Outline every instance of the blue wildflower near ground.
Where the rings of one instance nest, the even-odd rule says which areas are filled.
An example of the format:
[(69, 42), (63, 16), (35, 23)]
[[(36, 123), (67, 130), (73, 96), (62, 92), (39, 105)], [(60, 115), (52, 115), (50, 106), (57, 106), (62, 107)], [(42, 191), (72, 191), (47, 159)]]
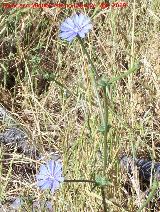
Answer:
[(62, 176), (62, 164), (60, 160), (54, 161), (55, 160), (50, 160), (45, 166), (44, 164), (40, 166), (40, 170), (39, 174), (36, 175), (37, 183), (38, 187), (43, 190), (48, 189), (50, 189), (52, 193), (57, 189), (58, 189), (60, 185), (61, 184), (59, 183), (64, 181), (64, 178)]
[(70, 42), (77, 36), (79, 35), (82, 38), (86, 37), (85, 36), (89, 31), (92, 27), (91, 21), (90, 18), (83, 14), (76, 14), (66, 19), (61, 25), (60, 30), (61, 30), (60, 37), (63, 39), (65, 39)]

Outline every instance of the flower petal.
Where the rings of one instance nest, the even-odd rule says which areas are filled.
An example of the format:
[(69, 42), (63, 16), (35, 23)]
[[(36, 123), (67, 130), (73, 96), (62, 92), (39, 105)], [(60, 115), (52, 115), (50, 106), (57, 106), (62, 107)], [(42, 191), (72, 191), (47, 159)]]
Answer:
[(41, 165), (40, 168), (40, 174), (44, 174), (44, 173), (48, 172), (46, 165)]
[(56, 168), (56, 162), (54, 160), (50, 160), (48, 163), (48, 168), (49, 172), (51, 175), (52, 176), (53, 176)]
[(84, 26), (90, 24), (91, 20), (90, 22), (90, 18), (87, 17), (82, 24), (82, 26)]
[(56, 181), (52, 184), (51, 188), (51, 192), (54, 193), (54, 191), (58, 189), (60, 185), (61, 184), (57, 181)]
[(85, 36), (85, 34), (82, 30), (81, 32), (78, 32), (78, 35), (82, 38), (86, 37)]
[(49, 180), (48, 182), (46, 181), (41, 187), (42, 191), (43, 190), (51, 188), (51, 182)]
[(64, 177), (55, 177), (55, 181), (56, 180), (59, 182), (63, 182), (64, 181)]
[(78, 33), (85, 33), (89, 32), (89, 29), (88, 28), (84, 28)]
[(60, 35), (59, 36), (63, 39), (65, 39), (73, 35), (75, 36), (73, 37), (76, 37), (76, 33), (72, 31), (67, 31), (69, 32), (64, 32), (60, 33)]
[(55, 164), (54, 175), (58, 175), (56, 174), (61, 173), (62, 175), (62, 163), (61, 162), (57, 162), (56, 160)]
[(63, 22), (61, 25), (62, 28), (65, 27), (69, 29), (69, 30), (73, 30), (74, 26), (73, 27), (68, 24), (69, 23)]
[(60, 29), (61, 31), (65, 31), (66, 32), (72, 30), (72, 29), (65, 26), (61, 26)]
[(82, 25), (84, 20), (85, 20), (86, 16), (82, 15), (84, 14), (79, 14), (79, 25), (81, 26)]
[(76, 27), (77, 26), (79, 25), (79, 17), (76, 13), (75, 15), (73, 15), (71, 19), (72, 19), (72, 20)]
[(92, 24), (88, 24), (81, 29), (83, 30), (88, 30), (89, 32), (90, 28), (91, 30), (93, 26), (92, 25)]
[(48, 175), (41, 174), (37, 174), (36, 177), (37, 180), (44, 180), (48, 178)]
[(69, 42), (71, 42), (77, 35), (77, 33), (75, 33), (73, 34), (67, 38), (65, 39)]
[(74, 27), (74, 23), (72, 19), (71, 18), (67, 18), (65, 21), (66, 25), (67, 23), (69, 27), (70, 26), (72, 29)]
[(38, 181), (37, 182), (37, 186), (40, 187), (44, 185), (47, 181), (45, 180), (40, 180)]

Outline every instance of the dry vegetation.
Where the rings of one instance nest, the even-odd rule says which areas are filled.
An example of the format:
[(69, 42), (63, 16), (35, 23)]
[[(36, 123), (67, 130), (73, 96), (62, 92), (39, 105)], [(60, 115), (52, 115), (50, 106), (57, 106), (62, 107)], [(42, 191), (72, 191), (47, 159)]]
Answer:
[[(64, 19), (74, 13), (74, 9), (34, 9), (30, 8), (18, 9), (0, 9), (0, 103), (6, 107), (12, 113), (28, 132), (30, 136), (30, 145), (34, 145), (42, 155), (48, 156), (51, 152), (59, 151), (63, 160), (63, 173), (66, 179), (90, 179), (94, 176), (102, 174), (102, 165), (103, 161), (99, 153), (103, 151), (103, 135), (99, 132), (100, 122), (99, 110), (90, 79), (89, 71), (90, 67), (77, 39), (70, 44), (59, 39), (59, 26)], [(140, 62), (140, 67), (137, 72), (113, 84), (111, 93), (109, 119), (111, 126), (108, 139), (108, 151), (110, 162), (105, 174), (112, 184), (106, 187), (106, 198), (108, 211), (137, 211), (137, 195), (135, 191), (131, 196), (125, 193), (124, 184), (119, 165), (119, 155), (124, 152), (129, 155), (137, 155), (138, 157), (152, 159), (156, 161), (160, 161), (160, 33), (159, 0), (141, 0), (136, 2), (129, 0), (127, 8), (106, 10), (99, 10), (92, 20), (94, 28), (84, 40), (100, 76), (110, 79), (123, 73), (135, 64)], [(0, 190), (1, 202), (5, 207), (9, 207), (9, 200), (17, 196), (21, 197), (24, 201), (24, 211), (32, 211), (32, 204), (36, 199), (42, 203), (41, 211), (48, 211), (43, 208), (43, 201), (50, 198), (53, 205), (54, 211), (61, 212), (69, 211), (76, 212), (84, 211), (89, 212), (103, 211), (101, 192), (99, 188), (92, 189), (91, 184), (75, 183), (64, 183), (60, 189), (52, 196), (38, 190), (34, 183), (34, 175), (39, 164), (32, 155), (26, 156), (15, 150), (8, 155), (8, 148), (1, 146)], [(75, 10), (92, 16), (93, 10)]]

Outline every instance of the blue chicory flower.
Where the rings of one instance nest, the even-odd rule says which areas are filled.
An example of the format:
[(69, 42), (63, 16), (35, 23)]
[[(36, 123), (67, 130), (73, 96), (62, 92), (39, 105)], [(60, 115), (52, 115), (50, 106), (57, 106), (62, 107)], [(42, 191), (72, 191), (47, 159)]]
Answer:
[(60, 29), (61, 31), (60, 36), (62, 39), (66, 39), (69, 43), (70, 42), (78, 35), (82, 38), (84, 38), (86, 33), (88, 33), (92, 26), (90, 18), (85, 15), (81, 13), (82, 14), (76, 14), (66, 19), (61, 25)]
[(49, 160), (46, 165), (42, 164), (40, 167), (40, 171), (39, 174), (36, 175), (37, 183), (37, 184), (40, 188), (40, 189), (44, 190), (46, 189), (50, 189), (52, 193), (57, 189), (58, 189), (60, 185), (61, 184), (59, 183), (64, 181), (64, 177), (62, 177), (62, 162), (60, 160), (54, 161), (56, 160)]

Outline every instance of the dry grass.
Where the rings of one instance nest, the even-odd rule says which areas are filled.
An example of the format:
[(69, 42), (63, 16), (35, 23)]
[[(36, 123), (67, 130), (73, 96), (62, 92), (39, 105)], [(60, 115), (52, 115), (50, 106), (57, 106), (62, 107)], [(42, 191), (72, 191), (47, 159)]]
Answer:
[[(56, 9), (5, 9), (0, 8), (0, 102), (13, 113), (28, 131), (30, 135), (30, 142), (36, 146), (42, 155), (47, 155), (54, 151), (60, 151), (63, 161), (64, 175), (66, 179), (89, 179), (94, 176), (102, 174), (102, 160), (99, 154), (103, 146), (103, 136), (98, 130), (100, 125), (99, 112), (90, 79), (89, 72), (90, 67), (77, 39), (71, 44), (61, 41), (58, 37), (60, 23), (74, 12), (74, 10)], [(115, 83), (112, 87), (110, 104), (109, 121), (112, 126), (108, 137), (110, 163), (106, 173), (107, 177), (113, 184), (106, 187), (106, 199), (109, 211), (136, 211), (137, 206), (136, 195), (126, 197), (119, 167), (119, 154), (123, 152), (130, 155), (136, 154), (140, 157), (150, 158), (159, 161), (160, 129), (160, 53), (159, 14), (160, 5), (158, 0), (133, 2), (129, 0), (127, 8), (106, 10), (101, 10), (93, 19), (94, 28), (85, 40), (88, 50), (92, 56), (99, 75), (108, 78), (121, 74), (138, 62), (142, 63), (140, 69), (134, 74)], [(36, 169), (39, 165), (34, 159), (21, 157), (18, 153), (14, 152), (5, 170), (1, 169), (1, 188), (0, 197), (4, 201), (17, 195), (26, 198), (25, 211), (31, 211), (31, 199), (37, 199), (41, 201), (47, 198), (47, 194), (35, 189), (32, 173), (28, 177), (18, 176), (18, 171), (13, 169), (12, 163), (24, 165), (28, 160)], [(55, 211), (60, 212), (70, 211), (77, 212), (103, 211), (101, 192), (98, 187), (91, 192), (91, 185), (79, 183), (64, 183), (60, 190), (50, 197)], [(93, 14), (93, 10), (79, 10), (89, 15)], [(1, 157), (7, 153), (1, 147)], [(1, 166), (5, 166), (2, 159)]]

